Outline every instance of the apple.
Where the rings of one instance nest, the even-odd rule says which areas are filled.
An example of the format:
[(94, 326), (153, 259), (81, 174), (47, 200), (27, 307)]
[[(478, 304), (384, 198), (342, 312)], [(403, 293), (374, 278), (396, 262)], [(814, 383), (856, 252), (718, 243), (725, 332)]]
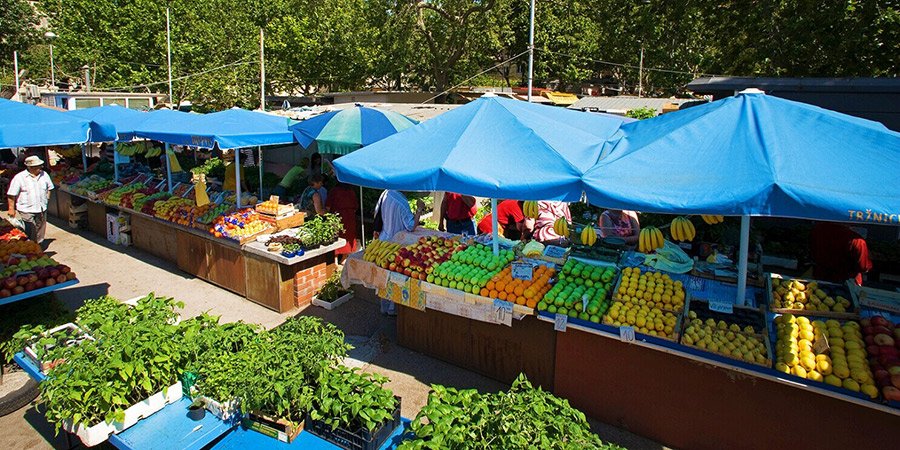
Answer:
[(57, 284), (54, 278), (49, 278), (45, 281), (45, 285), (49, 287), (54, 285)]
[(37, 281), (38, 280), (38, 276), (34, 273), (28, 275), (28, 281), (31, 283), (33, 283)]
[(888, 327), (880, 326), (873, 326), (872, 329), (873, 333), (870, 333), (874, 335), (881, 334), (886, 334), (891, 335), (893, 334), (893, 330), (889, 329)]
[(868, 327), (870, 326), (871, 322), (872, 321), (868, 318), (864, 318), (859, 321), (860, 324), (863, 328)]
[(49, 271), (49, 276), (55, 278), (59, 276), (59, 275), (63, 273), (59, 270), (54, 268)]
[(882, 391), (883, 395), (887, 401), (900, 401), (900, 389), (893, 386), (885, 386)]
[(25, 290), (23, 286), (19, 285), (18, 285), (12, 291), (14, 295), (17, 295), (23, 293)]
[(873, 326), (877, 326), (888, 327), (892, 325), (888, 320), (881, 316), (875, 316), (871, 318), (871, 323)]
[(61, 277), (65, 277), (66, 280), (75, 280), (76, 278), (76, 274), (73, 272), (69, 272), (64, 275), (60, 275), (60, 277), (57, 277), (57, 281)]
[(893, 365), (895, 366), (890, 366), (887, 370), (889, 374), (893, 375), (900, 374), (900, 365)]
[(895, 375), (891, 375), (891, 384), (896, 388), (900, 389), (900, 374), (893, 374)]
[(870, 345), (866, 347), (866, 350), (870, 356), (879, 356), (880, 354), (880, 349), (881, 347), (877, 345)]
[(36, 289), (36, 285), (35, 282), (30, 282), (24, 286), (26, 291), (31, 291)]
[(8, 290), (12, 290), (14, 287), (18, 285), (17, 280), (13, 277), (7, 277), (3, 282), (3, 287)]
[(27, 276), (21, 276), (17, 278), (17, 282), (18, 286), (23, 286), (30, 282)]
[(59, 275), (56, 280), (58, 283), (62, 283), (66, 281), (66, 275)]
[(7, 289), (0, 289), (0, 298), (5, 298), (11, 296), (11, 291)]
[(45, 285), (45, 281), (40, 279), (34, 282), (34, 283), (37, 289), (43, 288)]

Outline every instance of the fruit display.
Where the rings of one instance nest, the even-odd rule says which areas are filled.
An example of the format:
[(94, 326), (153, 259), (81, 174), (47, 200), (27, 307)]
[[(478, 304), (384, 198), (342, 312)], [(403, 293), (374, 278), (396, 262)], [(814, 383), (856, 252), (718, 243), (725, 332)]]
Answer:
[(522, 207), (523, 215), (528, 218), (537, 219), (539, 216), (539, 207), (537, 201), (524, 201)]
[(507, 265), (515, 258), (512, 250), (502, 250), (499, 255), (494, 255), (489, 247), (478, 243), (464, 249), (461, 243), (449, 260), (434, 266), (433, 273), (426, 275), (426, 282), (430, 274), (432, 283), (474, 294), (480, 294), (482, 288)]
[(848, 313), (856, 311), (848, 298), (851, 297), (849, 290), (842, 286), (830, 283), (787, 278), (772, 277), (772, 302), (771, 306), (775, 311), (806, 313), (813, 315), (820, 313)]
[(893, 324), (886, 318), (877, 315), (870, 318), (864, 318), (860, 322), (871, 369), (873, 371), (874, 379), (884, 398), (889, 401), (900, 401), (900, 324)]
[(41, 247), (35, 242), (28, 240), (13, 240), (11, 241), (0, 242), (0, 262), (4, 262), (8, 261), (11, 255), (38, 255), (43, 253)]
[(639, 234), (639, 241), (638, 250), (642, 253), (648, 253), (662, 247), (665, 241), (662, 232), (657, 228), (653, 226), (647, 226), (649, 227), (642, 228)]
[(257, 212), (272, 216), (277, 216), (289, 213), (293, 210), (293, 205), (291, 204), (284, 205), (280, 204), (277, 197), (267, 200), (256, 205)]
[(364, 261), (372, 262), (378, 266), (387, 269), (392, 261), (394, 263), (394, 257), (401, 246), (397, 243), (375, 239), (366, 246), (363, 256)]
[(172, 196), (166, 191), (162, 191), (152, 194), (148, 195), (144, 197), (136, 197), (132, 199), (132, 206), (122, 205), (124, 207), (146, 213), (149, 212), (144, 210), (144, 206), (148, 204), (149, 202), (153, 202), (149, 210), (152, 215), (152, 205), (155, 205), (155, 202), (168, 199)]
[(679, 216), (672, 220), (669, 231), (673, 240), (679, 242), (692, 242), (696, 236), (696, 231), (692, 222), (687, 218), (683, 216)]
[[(141, 192), (148, 188), (142, 183), (133, 183), (116, 188), (108, 191), (102, 201), (108, 205), (115, 206), (119, 206), (122, 200), (127, 195)], [(154, 189), (150, 194), (155, 192)], [(145, 192), (144, 195), (148, 195)]]
[(4, 298), (62, 283), (76, 279), (75, 273), (71, 271), (69, 267), (64, 265), (48, 265), (46, 266), (36, 267), (32, 270), (27, 272), (21, 272), (17, 275), (6, 276), (2, 281), (2, 285), (0, 285), (0, 298)]
[(730, 358), (764, 366), (770, 368), (772, 363), (764, 331), (764, 323), (758, 311), (745, 309), (735, 309), (732, 314), (717, 313), (708, 309), (702, 302), (698, 302), (695, 309), (695, 304), (692, 300), (685, 329), (681, 338), (681, 344), (715, 353)]
[(27, 239), (27, 235), (21, 230), (8, 224), (7, 221), (5, 225), (0, 226), (0, 241), (23, 240)]
[(6, 261), (6, 265), (0, 272), (0, 277), (7, 277), (20, 272), (30, 271), (45, 267), (58, 265), (58, 263), (48, 256), (35, 254), (33, 255), (20, 258), (12, 256)]
[(146, 149), (146, 145), (140, 145), (136, 143), (121, 143), (116, 146), (116, 151), (119, 155), (126, 156), (132, 156), (144, 153)]
[(582, 245), (588, 246), (592, 246), (596, 243), (597, 239), (597, 234), (595, 229), (590, 226), (586, 226), (582, 231), (580, 237), (580, 241)]
[(561, 273), (557, 282), (537, 305), (537, 309), (552, 314), (562, 314), (599, 324), (601, 318), (608, 310), (612, 285), (616, 275), (616, 271), (613, 267), (592, 265), (574, 259), (570, 259), (563, 265)]
[(724, 222), (724, 216), (720, 215), (701, 215), (701, 217), (705, 223), (709, 225), (713, 225), (718, 224)]
[(73, 193), (80, 196), (84, 196), (101, 192), (115, 187), (114, 181), (95, 175), (90, 176), (82, 179), (71, 185), (70, 184), (69, 190)]
[(193, 200), (186, 199), (175, 197), (165, 200), (154, 202), (152, 215), (160, 219), (174, 222), (176, 212), (180, 207), (187, 206), (191, 206), (194, 204)]
[(819, 320), (811, 321), (808, 317), (783, 314), (774, 318), (777, 340), (775, 346), (776, 360), (775, 369), (780, 371), (813, 381), (822, 382), (856, 392), (861, 392), (873, 399), (877, 397), (878, 393), (872, 373), (868, 363), (864, 340), (858, 323), (850, 321), (842, 325), (835, 319), (825, 321)]
[(640, 268), (623, 268), (619, 285), (613, 297), (614, 301), (603, 319), (604, 324), (616, 326), (629, 325), (639, 332), (672, 340), (677, 339), (678, 321), (684, 308), (686, 294), (681, 281), (673, 281), (668, 275), (657, 272), (641, 272)]
[(484, 297), (503, 300), (534, 309), (550, 289), (550, 281), (556, 274), (555, 269), (542, 265), (535, 265), (531, 280), (513, 278), (511, 265), (506, 267), (488, 281), (484, 288), (480, 290), (479, 294)]
[(199, 216), (195, 215), (194, 222), (195, 227), (198, 224), (205, 225), (209, 225), (218, 217), (232, 210), (235, 206), (223, 203), (219, 204), (210, 203), (201, 208), (205, 208), (198, 212)]
[(214, 221), (210, 233), (217, 237), (223, 237), (236, 240), (250, 237), (268, 229), (269, 225), (259, 219), (259, 215), (253, 208), (247, 208), (225, 215), (217, 217)]
[(463, 250), (467, 247), (456, 238), (445, 238), (438, 236), (422, 237), (415, 243), (397, 250), (393, 260), (388, 262), (388, 269), (416, 279), (426, 280), (429, 275), (436, 270), (437, 266), (448, 261), (455, 252)]

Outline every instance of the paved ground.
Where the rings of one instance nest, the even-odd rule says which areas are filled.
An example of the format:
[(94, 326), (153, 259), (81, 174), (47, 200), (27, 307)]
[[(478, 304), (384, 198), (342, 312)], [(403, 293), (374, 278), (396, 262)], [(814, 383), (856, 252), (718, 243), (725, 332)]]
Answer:
[[(426, 402), (430, 384), (440, 384), (462, 388), (476, 388), (482, 391), (496, 391), (505, 388), (501, 383), (396, 345), (396, 333), (394, 319), (379, 314), (377, 305), (370, 292), (359, 291), (353, 300), (334, 311), (313, 307), (284, 314), (278, 314), (213, 285), (180, 272), (174, 265), (135, 249), (114, 246), (94, 234), (83, 231), (73, 233), (59, 221), (52, 221), (48, 227), (49, 251), (57, 253), (60, 262), (70, 265), (78, 275), (80, 284), (60, 292), (57, 296), (72, 308), (77, 307), (85, 299), (107, 294), (124, 300), (154, 292), (159, 295), (172, 296), (185, 303), (184, 316), (192, 316), (207, 311), (222, 316), (223, 321), (244, 320), (271, 328), (292, 315), (314, 315), (334, 323), (344, 331), (349, 342), (356, 346), (346, 364), (385, 375), (391, 379), (388, 387), (403, 398), (402, 415), (412, 418)], [(53, 429), (31, 405), (0, 419), (0, 449), (23, 449), (68, 448), (65, 436), (55, 436)], [(605, 440), (617, 443), (631, 449), (660, 449), (660, 445), (625, 431), (592, 420), (592, 427)]]

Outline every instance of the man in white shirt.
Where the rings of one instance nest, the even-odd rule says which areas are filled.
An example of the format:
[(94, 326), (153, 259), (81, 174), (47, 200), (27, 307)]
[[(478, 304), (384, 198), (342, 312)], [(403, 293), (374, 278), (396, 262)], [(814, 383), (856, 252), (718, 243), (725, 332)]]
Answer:
[[(426, 205), (420, 200), (416, 200), (417, 207), (415, 213), (411, 212), (408, 200), (400, 192), (393, 190), (385, 190), (381, 195), (376, 205), (375, 212), (375, 229), (374, 238), (382, 240), (391, 240), (395, 234), (401, 231), (413, 231), (418, 224), (421, 215), (424, 211)], [(396, 315), (395, 305), (391, 300), (381, 299), (381, 313), (391, 315)]]
[(12, 179), (7, 193), (8, 197), (8, 213), (11, 218), (18, 215), (25, 225), (25, 232), (29, 239), (39, 244), (43, 241), (46, 227), (46, 215), (50, 192), (54, 187), (50, 176), (41, 169), (44, 163), (38, 156), (30, 156), (25, 159), (26, 170), (19, 173)]

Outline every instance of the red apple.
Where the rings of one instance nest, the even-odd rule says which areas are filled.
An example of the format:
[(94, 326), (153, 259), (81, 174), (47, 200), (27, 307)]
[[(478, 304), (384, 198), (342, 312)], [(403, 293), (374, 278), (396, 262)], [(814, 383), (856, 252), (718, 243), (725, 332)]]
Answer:
[(11, 290), (17, 286), (18, 284), (15, 278), (13, 277), (7, 277), (3, 282), (3, 287), (9, 290)]
[(18, 285), (12, 291), (14, 295), (17, 295), (23, 293), (25, 290), (23, 286), (19, 285)]
[(36, 289), (36, 284), (33, 282), (29, 282), (29, 283), (24, 286), (26, 287), (24, 287), (26, 291), (31, 291)]
[(882, 391), (883, 395), (887, 401), (900, 401), (900, 389), (893, 386), (885, 386)]
[(56, 278), (58, 282), (61, 277), (65, 277), (66, 280), (75, 280), (76, 278), (76, 274), (73, 272), (69, 272), (64, 275), (59, 275), (61, 276)]
[(871, 356), (879, 356), (880, 354), (880, 347), (877, 345), (870, 345), (866, 347), (866, 349), (867, 353)]
[(18, 286), (23, 286), (30, 282), (27, 276), (21, 276), (17, 278), (17, 282)]
[(871, 320), (871, 324), (874, 326), (880, 326), (887, 327), (892, 325), (888, 320), (881, 316), (877, 316), (872, 317)]
[(38, 276), (34, 273), (28, 275), (28, 281), (31, 283), (33, 283), (37, 281), (38, 280)]
[(891, 376), (891, 384), (896, 388), (900, 389), (900, 374), (896, 374)]
[(37, 289), (43, 288), (45, 285), (45, 281), (40, 279), (35, 282), (34, 283)]
[(71, 270), (68, 266), (62, 265), (61, 265), (57, 267), (59, 269), (62, 274), (66, 274), (70, 272)]
[(57, 284), (54, 278), (49, 278), (45, 281), (45, 285), (49, 287), (54, 285)]
[(49, 271), (49, 276), (55, 278), (59, 276), (59, 275), (63, 273), (57, 269), (54, 268)]
[(5, 298), (11, 296), (11, 291), (7, 289), (0, 289), (0, 298)]

